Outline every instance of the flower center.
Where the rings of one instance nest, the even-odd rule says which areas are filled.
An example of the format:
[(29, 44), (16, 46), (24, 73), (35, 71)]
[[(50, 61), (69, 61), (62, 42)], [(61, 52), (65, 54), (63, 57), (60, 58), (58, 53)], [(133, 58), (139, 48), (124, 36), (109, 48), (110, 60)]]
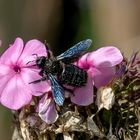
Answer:
[(19, 66), (15, 65), (14, 68), (13, 68), (16, 73), (20, 73), (21, 72), (21, 68)]

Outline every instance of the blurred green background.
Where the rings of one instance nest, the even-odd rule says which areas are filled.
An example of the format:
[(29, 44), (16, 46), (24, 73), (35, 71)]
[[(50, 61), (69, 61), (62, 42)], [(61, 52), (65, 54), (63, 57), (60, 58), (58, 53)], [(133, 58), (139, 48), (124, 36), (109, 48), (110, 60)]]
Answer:
[[(40, 0), (14, 0), (10, 1), (6, 0), (0, 0), (0, 39), (2, 42), (0, 49), (0, 54), (13, 42), (16, 37), (21, 37), (25, 42), (31, 39), (35, 38), (40, 40), (43, 42), (46, 40), (49, 44), (55, 55), (57, 55), (64, 51), (71, 46), (79, 41), (90, 37), (93, 41), (92, 49), (99, 47), (111, 45), (116, 46), (124, 52), (126, 56), (130, 56), (133, 52), (139, 49), (140, 39), (140, 18), (140, 0), (108, 0), (104, 1), (100, 0)], [(0, 140), (10, 140), (12, 133), (13, 129), (12, 124), (12, 115), (9, 110), (4, 107), (0, 106)]]

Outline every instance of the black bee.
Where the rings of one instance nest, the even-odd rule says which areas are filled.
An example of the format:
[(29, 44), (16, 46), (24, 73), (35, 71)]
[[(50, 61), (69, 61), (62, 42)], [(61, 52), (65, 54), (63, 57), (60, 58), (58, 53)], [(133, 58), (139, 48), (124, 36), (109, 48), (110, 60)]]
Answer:
[(63, 85), (65, 84), (70, 86), (79, 87), (80, 87), (85, 85), (87, 81), (87, 72), (84, 70), (72, 64), (71, 63), (78, 58), (84, 53), (87, 48), (89, 48), (92, 42), (92, 40), (88, 39), (78, 43), (60, 55), (56, 57), (54, 57), (51, 51), (47, 48), (48, 54), (48, 55), (46, 58), (45, 56), (37, 57), (36, 62), (37, 67), (41, 70), (39, 74), (43, 77), (42, 78), (38, 80), (31, 82), (32, 83), (37, 83), (46, 80), (50, 80), (52, 89), (52, 93), (55, 101), (58, 105), (63, 105), (64, 101), (64, 89), (66, 89)]

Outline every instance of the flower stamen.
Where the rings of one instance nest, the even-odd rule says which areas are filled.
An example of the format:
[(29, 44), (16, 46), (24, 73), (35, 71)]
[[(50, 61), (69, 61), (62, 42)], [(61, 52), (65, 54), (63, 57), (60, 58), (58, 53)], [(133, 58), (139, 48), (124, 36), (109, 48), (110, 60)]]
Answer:
[(13, 68), (16, 73), (20, 73), (21, 72), (21, 68), (17, 65), (16, 64)]

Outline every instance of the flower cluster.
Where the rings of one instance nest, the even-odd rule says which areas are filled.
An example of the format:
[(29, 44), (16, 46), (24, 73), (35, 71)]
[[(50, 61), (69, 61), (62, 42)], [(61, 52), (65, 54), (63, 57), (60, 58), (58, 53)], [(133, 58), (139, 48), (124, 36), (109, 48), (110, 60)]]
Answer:
[[(5, 106), (13, 110), (17, 110), (29, 104), (32, 100), (32, 96), (42, 96), (39, 102), (36, 110), (43, 121), (49, 124), (54, 122), (57, 120), (58, 116), (55, 103), (51, 91), (51, 86), (48, 80), (44, 81), (34, 84), (28, 84), (41, 78), (39, 74), (39, 69), (34, 65), (35, 55), (32, 54), (37, 54), (37, 56), (47, 56), (47, 52), (44, 44), (39, 41), (34, 39), (29, 41), (24, 45), (22, 38), (16, 38), (15, 42), (8, 48), (0, 58), (0, 84), (1, 82), (0, 91), (0, 103)], [(116, 72), (116, 67), (123, 59), (121, 52), (116, 48), (112, 46), (107, 46), (109, 47), (104, 47), (92, 52), (87, 53), (84, 55), (76, 62), (73, 64), (87, 71), (88, 75), (88, 79), (85, 86), (76, 88), (72, 88), (73, 94), (69, 93), (69, 97), (73, 103), (78, 104), (76, 105), (86, 106), (94, 102), (94, 98), (93, 87), (99, 88), (106, 85), (114, 76)]]

